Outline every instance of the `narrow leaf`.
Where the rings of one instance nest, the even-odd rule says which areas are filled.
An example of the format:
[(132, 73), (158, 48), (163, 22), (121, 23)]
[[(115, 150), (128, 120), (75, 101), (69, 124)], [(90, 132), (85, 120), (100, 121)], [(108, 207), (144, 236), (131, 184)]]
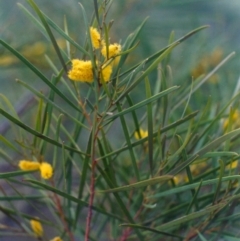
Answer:
[[(46, 184), (30, 179), (26, 179), (24, 180), (33, 184), (41, 187), (45, 189), (53, 192), (67, 199), (79, 204), (80, 205), (86, 207), (88, 207), (88, 203), (87, 202), (70, 195), (60, 190)], [(119, 220), (123, 220), (123, 219), (111, 213), (109, 213), (102, 209), (98, 208), (94, 206), (92, 206), (92, 209), (98, 212), (108, 216)]]
[[(153, 194), (155, 195), (148, 196), (148, 198), (156, 198), (165, 197), (169, 195), (180, 193), (185, 192), (183, 191), (191, 190), (191, 189), (199, 187), (199, 186), (201, 182), (197, 182), (192, 184), (186, 185), (171, 189), (172, 190), (162, 191), (164, 192)], [(219, 178), (215, 178), (210, 180), (202, 181), (202, 186), (205, 186), (215, 184), (219, 182)], [(234, 176), (222, 177), (222, 182), (224, 182), (237, 179), (240, 180), (240, 175), (232, 175)]]
[(107, 119), (106, 120), (106, 121), (112, 119), (114, 119), (113, 120), (122, 115), (124, 115), (148, 104), (152, 103), (152, 102), (157, 100), (162, 97), (174, 91), (180, 87), (178, 86), (174, 86), (157, 94), (138, 103), (124, 110), (113, 115)]
[(17, 171), (15, 172), (10, 172), (4, 173), (0, 173), (0, 179), (12, 178), (13, 177), (20, 176), (24, 176), (25, 174), (29, 174), (37, 171)]
[(183, 237), (169, 233), (155, 229), (140, 225), (136, 224), (120, 224), (120, 227), (130, 227), (136, 229), (134, 228), (141, 229), (155, 233), (160, 234), (166, 236), (175, 237), (180, 239), (183, 240)]
[(157, 177), (142, 181), (132, 184), (116, 188), (112, 189), (104, 190), (97, 191), (100, 193), (108, 193), (117, 192), (126, 191), (134, 189), (136, 189), (147, 186), (157, 184), (163, 182), (164, 182), (173, 178), (173, 177), (174, 176), (167, 175), (163, 176)]
[(57, 109), (62, 113), (69, 117), (72, 120), (79, 125), (87, 129), (88, 129), (88, 127), (84, 125), (84, 124), (80, 122), (71, 115), (70, 116), (69, 112), (65, 111), (57, 105), (51, 100), (46, 97), (41, 93), (26, 83), (20, 80), (17, 80), (17, 82), (21, 84), (32, 92), (40, 98), (42, 99), (53, 106)]
[(239, 128), (220, 137), (216, 139), (202, 148), (202, 149), (197, 152), (191, 157), (187, 160), (179, 165), (174, 169), (169, 172), (170, 175), (175, 175), (180, 172), (189, 165), (197, 158), (199, 158), (201, 157), (209, 151), (215, 148), (219, 147), (219, 145), (223, 143), (225, 141), (235, 136), (240, 133), (240, 128)]
[[(147, 113), (148, 131), (148, 157), (149, 165), (151, 176), (153, 175), (153, 140), (153, 120), (152, 107), (152, 103), (149, 103), (147, 106)], [(146, 99), (150, 99), (152, 94), (151, 93), (151, 88), (150, 83), (148, 78), (146, 76), (145, 81), (146, 95)]]
[(51, 82), (33, 65), (24, 57), (17, 51), (14, 49), (9, 45), (7, 43), (0, 39), (0, 44), (1, 44), (7, 49), (11, 52), (21, 61), (31, 70), (46, 84), (52, 89), (53, 89), (55, 93), (56, 93), (67, 103), (73, 108), (76, 110), (81, 112), (81, 111), (78, 107), (77, 109), (77, 105), (73, 103), (57, 88)]
[(55, 38), (50, 28), (41, 11), (33, 0), (28, 0), (28, 1), (37, 14), (41, 21), (51, 41), (59, 59), (66, 73), (68, 72), (67, 69), (66, 65), (59, 48)]
[[(1, 114), (7, 118), (9, 120), (23, 129), (32, 134), (42, 139), (43, 139), (52, 144), (59, 147), (62, 147), (62, 144), (40, 133), (35, 131), (35, 130), (26, 125), (22, 122), (16, 119), (12, 116), (7, 113), (7, 112), (0, 108), (0, 114)], [(68, 146), (64, 146), (65, 149), (85, 155), (84, 153), (74, 148), (72, 148)]]
[[(167, 126), (166, 126), (160, 130), (161, 132), (162, 133), (167, 132), (167, 131), (176, 127), (182, 124), (196, 116), (198, 113), (198, 111), (196, 111), (183, 118)], [(99, 157), (97, 160), (104, 158), (121, 153), (122, 152), (129, 149), (129, 146), (127, 145), (125, 146), (105, 155), (104, 157)], [(145, 137), (133, 143), (131, 143), (131, 146), (134, 147), (140, 145), (145, 142), (147, 141), (148, 137)], [(153, 133), (153, 137), (157, 137), (159, 133), (159, 131), (157, 131)]]
[(155, 68), (156, 70), (157, 65), (175, 48), (178, 44), (179, 43), (176, 43), (170, 47), (163, 52), (146, 70), (139, 76), (129, 88), (122, 93), (116, 101), (117, 102), (121, 100), (127, 94), (131, 91), (139, 84), (141, 80), (148, 76)]

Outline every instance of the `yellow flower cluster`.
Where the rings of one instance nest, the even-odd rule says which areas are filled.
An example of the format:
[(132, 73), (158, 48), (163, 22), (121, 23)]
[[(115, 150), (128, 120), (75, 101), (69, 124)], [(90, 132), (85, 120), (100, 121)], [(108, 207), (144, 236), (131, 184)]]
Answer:
[(140, 128), (139, 132), (136, 131), (134, 134), (134, 136), (136, 139), (140, 139), (144, 138), (148, 136), (148, 131), (144, 131), (144, 130)]
[(36, 43), (30, 46), (28, 45), (23, 47), (22, 51), (20, 52), (25, 56), (23, 57), (29, 58), (38, 57), (44, 54), (46, 50), (46, 45), (42, 42), (36, 42)]
[[(195, 79), (202, 75), (207, 73), (213, 68), (217, 66), (220, 62), (222, 60), (223, 52), (221, 49), (217, 48), (211, 53), (202, 57), (196, 66), (192, 69), (191, 74)], [(215, 75), (212, 75), (210, 79), (209, 79), (212, 83), (216, 83), (217, 82), (219, 78), (217, 74), (213, 74)]]
[(41, 176), (43, 179), (47, 179), (51, 178), (53, 174), (53, 170), (52, 166), (48, 163), (46, 162), (42, 162), (40, 165), (40, 170)]
[[(69, 72), (68, 75), (69, 79), (76, 81), (91, 83), (93, 82), (93, 74), (92, 65), (91, 61), (85, 61), (77, 59), (73, 59), (72, 62), (72, 68)], [(107, 66), (102, 67), (101, 75), (103, 78), (104, 82), (109, 82), (111, 75), (112, 71), (112, 67), (111, 65), (107, 65)]]
[(37, 220), (32, 219), (31, 221), (30, 219), (30, 224), (32, 229), (34, 233), (37, 237), (42, 237), (43, 235), (43, 229), (41, 223)]
[(112, 72), (112, 66), (110, 65), (106, 65), (108, 66), (104, 66), (102, 69), (102, 72), (101, 72), (103, 80), (105, 81), (103, 82), (108, 82), (110, 79)]
[[(43, 229), (41, 222), (40, 222), (37, 218), (35, 219), (30, 220), (30, 225), (32, 230), (36, 236), (36, 237), (40, 238), (42, 237), (44, 232)], [(64, 241), (58, 236), (55, 237), (49, 241)]]
[(0, 59), (0, 66), (6, 66), (17, 63), (18, 61), (18, 59), (14, 56), (7, 56), (9, 55), (4, 56), (2, 55)]
[(31, 171), (38, 170), (40, 166), (40, 163), (36, 162), (29, 161), (25, 160), (21, 160), (19, 163), (19, 168), (24, 171)]
[[(207, 167), (207, 163), (205, 162), (200, 162), (202, 163), (197, 163), (193, 164), (190, 166), (191, 174), (195, 177), (200, 174), (204, 172), (205, 171)], [(176, 186), (177, 185), (185, 183), (189, 181), (187, 176), (186, 173), (181, 173), (173, 177), (173, 179)], [(230, 164), (226, 165), (226, 170), (232, 170), (237, 168), (238, 166), (238, 160), (231, 162)]]
[(101, 51), (102, 55), (106, 58), (108, 59), (113, 57), (116, 56), (113, 61), (113, 65), (117, 65), (119, 63), (120, 57), (121, 56), (117, 56), (121, 51), (121, 45), (114, 43), (116, 44), (110, 44), (108, 47), (108, 57), (107, 54), (107, 47), (105, 46), (104, 45)]
[(101, 51), (102, 55), (107, 58), (109, 58), (113, 57), (118, 54), (120, 53), (121, 49), (121, 45), (114, 43), (116, 44), (112, 44), (108, 46), (108, 57), (107, 54), (107, 47), (105, 46), (104, 45)]
[(102, 42), (101, 39), (100, 34), (96, 28), (91, 27), (90, 30), (91, 39), (93, 47), (97, 49), (100, 48)]
[[(240, 120), (239, 122), (240, 118), (240, 112), (237, 110), (235, 110), (232, 116), (232, 124), (233, 128), (238, 128), (240, 125)], [(229, 124), (229, 118), (227, 118), (223, 123), (223, 128), (226, 130)]]
[(85, 61), (77, 59), (73, 59), (72, 62), (72, 69), (69, 71), (68, 76), (71, 80), (78, 81), (86, 82), (91, 83), (93, 82), (93, 74), (92, 65), (91, 61)]
[(238, 164), (238, 160), (236, 160), (232, 162), (226, 166), (226, 169), (230, 170), (228, 169), (233, 169), (237, 168)]
[(42, 178), (44, 179), (48, 179), (52, 177), (53, 173), (53, 169), (51, 165), (49, 163), (45, 162), (40, 163), (26, 160), (20, 160), (18, 165), (21, 170), (26, 171), (30, 171), (39, 170)]
[(192, 163), (194, 164), (190, 165), (190, 169), (193, 176), (197, 176), (198, 175), (204, 170), (207, 168), (207, 163), (205, 162), (201, 162), (197, 163)]
[[(207, 163), (206, 162), (203, 162), (199, 163), (194, 163), (191, 165), (190, 166), (191, 174), (195, 177), (204, 171), (207, 167)], [(185, 183), (189, 181), (188, 178), (187, 174), (185, 173), (181, 173), (179, 174), (178, 174), (173, 178), (175, 185), (182, 184), (180, 183)]]
[[(104, 56), (106, 60), (113, 58), (113, 61), (100, 67), (100, 75), (101, 81), (108, 82), (109, 82), (111, 77), (113, 65), (115, 65), (119, 62), (120, 56), (116, 56), (121, 52), (121, 45), (115, 43), (108, 46), (108, 52), (104, 41), (101, 38), (100, 34), (96, 28), (91, 27), (90, 29), (90, 33), (92, 44), (95, 49), (100, 49), (98, 48), (102, 47), (101, 52), (103, 56)], [(76, 81), (91, 83), (93, 82), (94, 78), (93, 69), (93, 65), (91, 61), (86, 61), (78, 59), (74, 59), (70, 62), (72, 62), (72, 68), (69, 70), (68, 75), (69, 79)], [(96, 62), (96, 65), (98, 65), (98, 62)]]
[(49, 241), (62, 241), (62, 239), (61, 238), (57, 236), (58, 237), (55, 237)]

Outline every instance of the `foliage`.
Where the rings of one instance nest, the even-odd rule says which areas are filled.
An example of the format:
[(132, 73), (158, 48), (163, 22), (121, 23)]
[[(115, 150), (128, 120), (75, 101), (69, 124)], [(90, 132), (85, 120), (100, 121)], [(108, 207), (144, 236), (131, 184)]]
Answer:
[[(92, 18), (87, 14), (82, 3), (78, 6), (84, 21), (80, 24), (86, 33), (78, 43), (68, 32), (67, 19), (63, 29), (41, 11), (33, 0), (27, 0), (35, 12), (35, 17), (24, 5), (18, 5), (28, 17), (53, 45), (58, 61), (46, 55), (46, 59), (52, 71), (51, 79), (35, 66), (27, 54), (20, 53), (2, 39), (0, 44), (19, 60), (47, 86), (47, 91), (38, 91), (30, 82), (16, 81), (34, 94), (37, 104), (30, 121), (22, 120), (7, 97), (1, 94), (1, 106), (0, 113), (12, 123), (16, 133), (15, 142), (0, 135), (0, 139), (7, 150), (0, 149), (1, 154), (13, 170), (1, 173), (0, 178), (10, 186), (13, 193), (3, 190), (1, 210), (12, 222), (12, 226), (5, 225), (2, 229), (2, 235), (24, 234), (31, 240), (162, 240), (216, 240), (221, 237), (234, 241), (237, 226), (239, 190), (238, 181), (240, 176), (236, 174), (238, 157), (237, 149), (240, 130), (237, 120), (238, 115), (237, 104), (240, 95), (237, 89), (233, 97), (216, 109), (216, 103), (212, 102), (210, 97), (206, 99), (202, 98), (200, 111), (195, 109), (194, 94), (201, 94), (200, 87), (215, 74), (234, 54), (233, 52), (223, 59), (213, 53), (207, 61), (202, 60), (193, 72), (194, 81), (177, 86), (173, 84), (173, 73), (171, 67), (172, 51), (207, 26), (202, 26), (175, 40), (173, 32), (169, 39), (169, 45), (144, 59), (134, 63), (128, 60), (133, 55), (136, 48), (141, 48), (139, 37), (147, 19), (121, 43), (111, 43), (111, 31), (115, 24), (106, 18), (113, 0), (93, 1), (92, 7), (93, 13)], [(16, 201), (22, 201), (32, 208), (32, 212), (25, 212), (18, 207)], [(60, 45), (55, 36), (59, 34), (66, 42), (64, 48)], [(13, 162), (6, 152), (16, 155)]]

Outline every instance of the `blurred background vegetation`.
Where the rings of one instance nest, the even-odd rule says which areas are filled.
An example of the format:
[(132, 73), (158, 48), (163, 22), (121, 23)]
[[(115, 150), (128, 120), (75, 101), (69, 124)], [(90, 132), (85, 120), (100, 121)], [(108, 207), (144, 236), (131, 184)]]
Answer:
[[(128, 60), (130, 64), (137, 63), (138, 59), (143, 59), (167, 45), (170, 35), (173, 31), (176, 40), (197, 27), (204, 25), (209, 25), (209, 27), (186, 41), (173, 51), (170, 65), (172, 72), (172, 85), (187, 86), (200, 75), (209, 73), (224, 57), (236, 50), (236, 55), (229, 61), (208, 81), (201, 88), (192, 98), (192, 106), (199, 109), (205, 105), (210, 94), (217, 107), (220, 101), (225, 102), (232, 97), (239, 75), (239, 45), (240, 35), (238, 30), (240, 18), (239, 14), (240, 4), (238, 0), (180, 0), (151, 0), (147, 1), (141, 0), (123, 0), (114, 2), (108, 15), (109, 20), (114, 19), (114, 24), (111, 31), (112, 41), (125, 41), (126, 37), (147, 17), (149, 17), (140, 38), (140, 44)], [(25, 0), (0, 1), (0, 18), (1, 24), (0, 37), (18, 50), (50, 78), (52, 72), (45, 58), (45, 54), (60, 67), (59, 62), (50, 42), (47, 41), (45, 37), (28, 18), (20, 8), (18, 3), (22, 4), (32, 12)], [(1, 90), (14, 104), (20, 116), (31, 110), (35, 103), (33, 98), (24, 87), (15, 82), (16, 78), (32, 84), (44, 92), (45, 88), (44, 84), (15, 57), (0, 45), (0, 65), (1, 73), (0, 78)], [(70, 35), (73, 39), (82, 44), (85, 34), (78, 0), (64, 0), (52, 1), (42, 0), (37, 2), (42, 11), (53, 20), (63, 29), (65, 16), (67, 21)], [(92, 13), (92, 1), (82, 1), (90, 17)], [(0, 132), (5, 134), (9, 126), (1, 117)], [(60, 46), (64, 48), (66, 42), (54, 32)], [(135, 98), (140, 97), (144, 87), (141, 84)], [(78, 57), (78, 53), (72, 48), (72, 57)], [(153, 74), (152, 78), (157, 78)]]
[[(239, 24), (240, 18), (239, 14), (240, 4), (238, 0), (180, 0), (152, 0), (146, 1), (142, 0), (120, 1), (115, 1), (108, 15), (109, 19), (114, 19), (114, 24), (111, 35), (114, 42), (121, 38), (123, 42), (128, 35), (132, 31), (147, 17), (149, 18), (140, 38), (141, 42), (129, 61), (136, 61), (141, 58), (146, 57), (165, 46), (168, 42), (170, 33), (174, 31), (176, 39), (182, 36), (188, 32), (202, 25), (209, 25), (210, 27), (185, 42), (175, 50), (171, 62), (171, 67), (173, 71), (173, 80), (174, 84), (191, 83), (192, 75), (204, 74), (210, 71), (213, 66), (231, 52), (236, 51), (236, 56), (222, 68), (211, 82), (203, 86), (207, 97), (210, 93), (216, 101), (223, 100), (225, 101), (233, 91), (239, 74), (238, 65), (239, 53), (238, 55), (240, 37), (239, 30)], [(6, 1), (0, 1), (1, 38), (17, 49), (40, 68), (47, 71), (49, 67), (43, 54), (52, 52), (51, 58), (56, 57), (49, 42), (46, 42), (45, 38), (23, 13), (17, 4), (20, 3), (28, 7), (25, 0), (10, 0)], [(41, 85), (35, 76), (24, 68), (26, 67), (1, 46), (0, 49), (1, 57), (0, 62), (1, 74), (0, 79), (2, 91), (8, 94), (9, 98), (14, 102), (23, 103), (26, 97), (24, 88), (15, 83), (16, 78), (26, 80), (37, 85)], [(42, 0), (36, 2), (47, 16), (51, 17), (60, 27), (63, 27), (63, 19), (66, 15), (70, 35), (77, 41), (82, 42), (84, 32), (81, 13), (78, 4), (78, 0), (64, 0), (52, 1)], [(92, 1), (84, 1), (84, 5), (87, 10), (91, 12)], [(215, 63), (210, 64), (205, 61), (215, 54)], [(60, 37), (59, 44), (65, 44)], [(208, 68), (204, 69), (204, 62)], [(78, 53), (73, 53), (74, 57)]]
[[(225, 57), (231, 52), (236, 51), (236, 55), (229, 61), (208, 81), (202, 87), (192, 98), (191, 106), (202, 109), (206, 104), (208, 96), (211, 95), (216, 107), (230, 99), (235, 89), (239, 76), (239, 43), (240, 37), (239, 24), (240, 18), (239, 14), (240, 4), (239, 0), (130, 0), (115, 0), (108, 16), (109, 20), (114, 18), (114, 26), (111, 31), (112, 42), (123, 40), (147, 17), (149, 18), (140, 37), (140, 44), (128, 60), (131, 64), (143, 59), (167, 45), (170, 35), (173, 30), (176, 40), (192, 30), (203, 25), (209, 25), (210, 27), (193, 36), (175, 49), (171, 58), (170, 64), (172, 71), (172, 81), (174, 85), (189, 86), (192, 80), (203, 74), (207, 74)], [(51, 45), (42, 34), (24, 14), (17, 3), (22, 4), (30, 10), (25, 0), (1, 0), (0, 5), (0, 18), (1, 24), (0, 37), (19, 51), (48, 76), (51, 76), (52, 72), (45, 58), (46, 53), (60, 67), (57, 57)], [(1, 73), (0, 78), (1, 92), (11, 100), (19, 114), (29, 122), (27, 113), (31, 112), (36, 104), (32, 95), (23, 87), (15, 82), (15, 79), (20, 79), (29, 83), (37, 89), (46, 90), (46, 86), (16, 58), (0, 45), (0, 67)], [(80, 9), (77, 0), (35, 0), (44, 13), (51, 18), (62, 28), (65, 15), (69, 28), (69, 33), (75, 41), (82, 43), (85, 33)], [(10, 127), (4, 118), (0, 116), (0, 133), (6, 135)], [(92, 7), (92, 1), (79, 1), (84, 3), (86, 9), (91, 15)], [(139, 99), (144, 91), (141, 84), (135, 98)], [(64, 48), (65, 42), (55, 33), (60, 45)], [(72, 56), (77, 57), (78, 53), (72, 48)]]

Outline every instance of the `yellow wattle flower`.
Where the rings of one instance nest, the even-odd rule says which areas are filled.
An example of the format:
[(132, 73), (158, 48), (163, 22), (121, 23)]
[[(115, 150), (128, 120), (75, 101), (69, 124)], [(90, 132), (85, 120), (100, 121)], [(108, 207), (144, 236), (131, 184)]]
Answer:
[(112, 72), (112, 65), (108, 64), (110, 65), (106, 65), (108, 66), (102, 68), (102, 72), (100, 73), (102, 73), (103, 81), (105, 82), (109, 82)]
[(90, 34), (93, 47), (96, 49), (100, 48), (101, 44), (101, 39), (100, 34), (96, 28), (91, 27), (90, 30)]
[(40, 165), (40, 170), (41, 176), (43, 179), (47, 179), (51, 178), (53, 174), (53, 170), (52, 166), (48, 163), (46, 162), (42, 162)]
[[(144, 131), (141, 127), (138, 134), (137, 130), (134, 134), (134, 137), (137, 139), (141, 139), (147, 137), (148, 135), (148, 131)], [(139, 135), (140, 132), (140, 137)]]
[(23, 47), (22, 51), (21, 52), (24, 57), (29, 58), (38, 57), (44, 54), (46, 50), (47, 49), (45, 44), (42, 42), (38, 42), (34, 43), (35, 44), (29, 46), (29, 45)]
[(59, 237), (54, 237), (54, 238), (49, 241), (64, 241)]
[(38, 170), (40, 166), (40, 163), (26, 160), (20, 160), (18, 165), (21, 170), (26, 171)]
[(179, 185), (177, 184), (181, 183), (182, 177), (179, 175), (174, 176), (173, 178), (175, 185)]
[(226, 165), (226, 169), (233, 169), (237, 168), (238, 164), (238, 160), (236, 160), (230, 163), (231, 164)]
[[(238, 127), (239, 125), (240, 112), (237, 110), (235, 110), (232, 117), (232, 126), (234, 127)], [(227, 129), (227, 128), (229, 124), (229, 118), (225, 119), (225, 120), (223, 124), (223, 128), (226, 129)]]
[(6, 66), (17, 63), (18, 61), (18, 59), (14, 56), (2, 55), (0, 59), (0, 66)]
[(43, 229), (41, 223), (37, 220), (32, 220), (34, 219), (30, 220), (30, 224), (33, 231), (37, 237), (42, 237), (43, 235)]
[(197, 176), (198, 175), (206, 169), (207, 165), (207, 163), (206, 162), (202, 162), (200, 163), (193, 163), (190, 165), (190, 169), (193, 176)]
[(108, 57), (107, 54), (107, 47), (105, 46), (104, 45), (101, 51), (102, 55), (106, 58), (110, 58), (114, 56), (119, 54), (121, 51), (121, 45), (116, 43), (112, 44), (111, 43), (108, 47)]
[(86, 61), (77, 59), (73, 59), (72, 62), (72, 67), (68, 74), (69, 79), (73, 80), (74, 81), (78, 81), (92, 83), (93, 81), (93, 74), (92, 65), (91, 61)]

